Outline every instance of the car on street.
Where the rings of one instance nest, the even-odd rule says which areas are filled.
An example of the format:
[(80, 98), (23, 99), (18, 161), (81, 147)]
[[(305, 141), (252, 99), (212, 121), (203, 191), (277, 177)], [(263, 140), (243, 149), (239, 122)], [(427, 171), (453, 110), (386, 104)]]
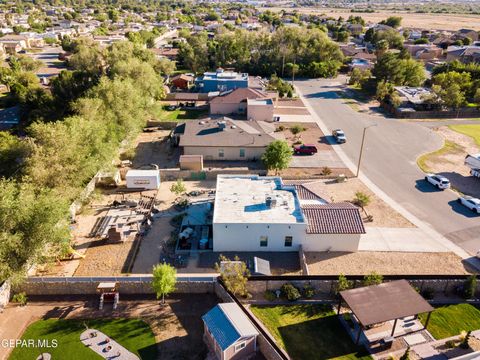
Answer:
[(463, 197), (459, 197), (457, 201), (462, 205), (477, 213), (478, 214), (480, 214), (480, 199), (469, 196), (461, 196)]
[(425, 181), (426, 181), (437, 187), (438, 189), (442, 190), (447, 189), (451, 187), (450, 181), (445, 177), (440, 175), (434, 174), (427, 174), (425, 177)]
[(335, 138), (338, 144), (339, 143), (345, 143), (346, 141), (346, 136), (343, 130), (339, 129), (335, 129), (337, 130), (333, 130), (332, 134)]
[(297, 155), (312, 155), (318, 152), (318, 151), (315, 145), (309, 144), (300, 144), (302, 145), (297, 145), (293, 147), (294, 153)]

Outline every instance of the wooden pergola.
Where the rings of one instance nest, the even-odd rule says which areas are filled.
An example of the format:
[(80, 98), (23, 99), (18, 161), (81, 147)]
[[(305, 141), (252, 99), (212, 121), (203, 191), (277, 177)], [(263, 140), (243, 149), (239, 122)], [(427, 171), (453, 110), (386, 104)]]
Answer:
[(338, 314), (340, 314), (343, 299), (357, 319), (360, 325), (355, 342), (358, 344), (362, 330), (369, 326), (394, 320), (391, 336), (394, 336), (397, 320), (403, 318), (410, 316), (416, 316), (422, 313), (428, 313), (424, 328), (427, 328), (433, 308), (406, 280), (397, 280), (376, 285), (363, 287), (342, 291), (340, 293), (340, 299), (338, 305)]

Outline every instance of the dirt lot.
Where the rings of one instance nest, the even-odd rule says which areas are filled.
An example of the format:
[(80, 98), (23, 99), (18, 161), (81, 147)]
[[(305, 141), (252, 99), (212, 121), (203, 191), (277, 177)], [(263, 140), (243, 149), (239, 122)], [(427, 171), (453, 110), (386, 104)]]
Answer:
[(380, 274), (386, 275), (405, 274), (463, 274), (468, 273), (462, 263), (461, 258), (452, 253), (433, 253), (367, 252), (348, 253), (342, 252), (314, 252), (310, 253), (305, 253), (310, 274), (321, 275), (336, 275), (340, 273), (347, 275), (361, 275), (370, 273), (374, 271)]
[[(392, 227), (396, 228), (407, 227), (415, 227), (409, 221), (395, 211), (388, 205), (376, 196), (357, 178), (350, 178), (342, 183), (338, 183), (332, 180), (320, 180), (315, 185), (315, 190), (329, 198), (325, 200), (335, 202), (349, 202), (353, 200), (356, 192), (362, 192), (370, 196), (371, 202), (365, 209), (368, 214), (373, 216), (373, 222), (365, 222), (365, 226), (378, 227)], [(364, 213), (361, 214), (365, 217)]]
[(452, 130), (446, 125), (435, 130), (445, 139), (445, 146), (440, 150), (421, 156), (418, 160), (419, 165), (423, 171), (442, 174), (450, 180), (453, 188), (463, 193), (475, 196), (480, 196), (478, 185), (478, 180), (470, 176), (468, 167), (464, 165), (465, 155), (478, 153), (480, 150), (472, 138)]
[[(436, 14), (416, 13), (398, 12), (377, 10), (375, 13), (359, 13), (367, 22), (376, 23), (390, 16), (403, 16), (402, 26), (407, 27), (445, 30), (457, 30), (462, 28), (466, 28), (480, 30), (480, 16), (476, 15), (458, 14)], [(336, 18), (341, 16), (346, 19), (353, 14), (348, 10), (344, 9), (314, 8), (296, 8), (295, 10), (301, 13), (305, 13), (322, 14)], [(267, 10), (276, 11), (282, 11), (281, 7), (267, 8), (260, 8), (261, 11)], [(287, 11), (292, 9), (286, 9)]]
[[(170, 222), (171, 218), (178, 213), (172, 208), (172, 204), (177, 196), (170, 191), (170, 186), (175, 182), (170, 181), (166, 182), (162, 182), (157, 198), (157, 207), (160, 211), (161, 217), (153, 222), (152, 227), (148, 233), (143, 239), (131, 273), (150, 273), (153, 266), (158, 263), (162, 257), (166, 257), (171, 253), (172, 249), (168, 247), (167, 243), (169, 242), (171, 233), (174, 229)], [(210, 190), (215, 189), (216, 181), (185, 181), (184, 183), (187, 189), (187, 193), (193, 190)], [(189, 260), (188, 267), (189, 272), (202, 272), (195, 268), (194, 264), (195, 260)], [(185, 272), (186, 269), (179, 269), (179, 272)], [(212, 273), (214, 269), (210, 269)]]
[(167, 141), (167, 138), (170, 133), (170, 130), (157, 130), (152, 132), (142, 132), (137, 138), (134, 146), (136, 146), (135, 155), (133, 162), (133, 167), (136, 168), (146, 165), (152, 164), (156, 164), (161, 168), (168, 168), (177, 167), (179, 155), (179, 148), (172, 149)]

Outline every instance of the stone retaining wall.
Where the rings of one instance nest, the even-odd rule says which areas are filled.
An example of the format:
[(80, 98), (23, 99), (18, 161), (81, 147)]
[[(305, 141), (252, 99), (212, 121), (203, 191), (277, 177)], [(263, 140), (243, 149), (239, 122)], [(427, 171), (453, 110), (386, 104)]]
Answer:
[[(26, 281), (15, 288), (15, 292), (24, 292), (28, 295), (87, 295), (96, 294), (99, 281), (69, 281), (47, 282), (32, 282)], [(120, 294), (154, 294), (151, 284), (151, 279), (146, 279), (142, 281), (117, 281), (118, 287)], [(214, 282), (208, 281), (177, 281), (175, 293), (214, 293)]]
[[(324, 295), (333, 294), (337, 285), (337, 280), (312, 280), (306, 279), (304, 280), (295, 280), (291, 281), (283, 280), (250, 280), (247, 285), (248, 291), (253, 294), (262, 294), (266, 291), (280, 289), (282, 285), (288, 282), (299, 288), (303, 288), (304, 285), (308, 284), (314, 288), (316, 293), (322, 294)], [(453, 280), (433, 279), (427, 279), (425, 280), (408, 280), (411, 285), (417, 288), (422, 292), (427, 290), (436, 293), (442, 293), (445, 295), (449, 295), (456, 294), (458, 288), (463, 286), (466, 280), (457, 279)], [(359, 279), (354, 282), (354, 287), (361, 287), (361, 282)], [(477, 295), (480, 295), (480, 280), (477, 284)]]

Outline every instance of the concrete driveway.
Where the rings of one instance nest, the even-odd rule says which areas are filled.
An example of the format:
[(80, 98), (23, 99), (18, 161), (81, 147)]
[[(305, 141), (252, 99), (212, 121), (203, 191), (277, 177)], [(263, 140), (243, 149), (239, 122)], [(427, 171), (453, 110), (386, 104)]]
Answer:
[(334, 168), (344, 168), (345, 166), (334, 150), (319, 150), (316, 154), (312, 155), (293, 155), (290, 167), (295, 168), (321, 168), (325, 167)]
[(441, 148), (443, 140), (430, 129), (415, 123), (406, 122), (377, 115), (370, 115), (357, 112), (344, 103), (349, 100), (341, 99), (337, 94), (345, 83), (345, 78), (333, 79), (296, 80), (295, 85), (310, 107), (327, 127), (329, 131), (335, 128), (341, 128), (345, 131), (349, 141), (341, 146), (350, 162), (357, 163), (361, 144), (362, 134), (365, 127), (374, 124), (378, 125), (368, 129), (365, 144), (361, 170), (373, 183), (402, 207), (471, 254), (475, 254), (480, 248), (480, 217), (459, 208), (455, 201), (457, 196), (453, 191), (431, 192), (417, 187), (417, 181), (424, 178), (424, 173), (417, 167), (416, 160), (419, 155)]

